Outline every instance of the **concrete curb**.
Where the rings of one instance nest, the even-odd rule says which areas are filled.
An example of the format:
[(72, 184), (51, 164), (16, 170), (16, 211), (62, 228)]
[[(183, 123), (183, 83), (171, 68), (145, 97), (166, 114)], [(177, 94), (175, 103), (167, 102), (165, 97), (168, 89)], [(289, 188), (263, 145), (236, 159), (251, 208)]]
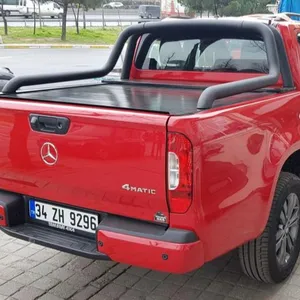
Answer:
[(112, 45), (89, 45), (59, 44), (0, 44), (0, 49), (110, 49), (114, 46)]

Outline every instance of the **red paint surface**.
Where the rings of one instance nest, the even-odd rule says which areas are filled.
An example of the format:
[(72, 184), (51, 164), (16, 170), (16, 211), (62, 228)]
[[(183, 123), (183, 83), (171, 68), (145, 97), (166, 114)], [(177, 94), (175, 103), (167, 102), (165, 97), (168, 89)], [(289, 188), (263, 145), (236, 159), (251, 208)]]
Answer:
[[(297, 26), (283, 24), (278, 28), (283, 35), (295, 83), (296, 90), (288, 93), (271, 95), (186, 116), (173, 116), (169, 118), (163, 115), (94, 108), (79, 106), (17, 101), (0, 99), (0, 133), (2, 141), (0, 149), (0, 188), (72, 205), (150, 221), (156, 211), (161, 211), (167, 216), (170, 227), (192, 230), (197, 234), (201, 242), (185, 245), (167, 243), (100, 231), (97, 237), (105, 243), (100, 250), (115, 260), (154, 269), (180, 273), (200, 267), (203, 263), (219, 256), (260, 235), (267, 221), (277, 180), (283, 165), (289, 156), (300, 149), (300, 78), (299, 45), (296, 38)], [(183, 133), (193, 144), (193, 196), (191, 205), (185, 214), (168, 213), (166, 183), (166, 126), (168, 131)], [(132, 68), (131, 77), (138, 80), (158, 80), (215, 84), (258, 76), (251, 74), (243, 74), (155, 71), (143, 71)], [(30, 112), (68, 116), (71, 121), (71, 128), (67, 136), (56, 136), (32, 132), (27, 118)], [(50, 168), (41, 161), (39, 151), (44, 142), (53, 142), (59, 151), (59, 164)], [(157, 195), (130, 194), (120, 188), (125, 183), (154, 188)], [(169, 260), (163, 261), (160, 256), (166, 251), (169, 255)], [(278, 86), (283, 83), (279, 79)]]
[[(202, 244), (200, 241), (188, 244), (180, 244), (164, 242), (120, 234), (107, 231), (99, 231), (97, 235), (97, 240), (103, 243), (102, 247), (98, 246), (99, 251), (106, 254), (115, 261), (119, 262), (156, 270), (174, 273), (185, 273), (194, 270), (195, 265), (201, 265), (204, 263), (203, 258), (203, 249)], [(167, 254), (167, 259), (162, 258), (166, 256)]]
[[(7, 100), (1, 99), (0, 104), (0, 132), (2, 143), (0, 149), (0, 188), (11, 191), (93, 210), (107, 212), (145, 220), (153, 221), (155, 213), (159, 211), (168, 216), (168, 207), (165, 195), (166, 127), (167, 115), (157, 114), (136, 113), (119, 110), (100, 109), (68, 105), (48, 104), (44, 103)], [(46, 114), (69, 117), (71, 126), (66, 136), (36, 132), (30, 129), (29, 114), (33, 112), (39, 114)], [(40, 156), (41, 147), (46, 142), (51, 142), (56, 146), (58, 153), (58, 162), (52, 166), (45, 165)], [(121, 188), (124, 183), (139, 187), (155, 189), (157, 194), (137, 193), (129, 192)]]
[(204, 245), (205, 261), (208, 261), (235, 248), (244, 243), (259, 236), (265, 227), (268, 217), (275, 187), (281, 168), (286, 160), (292, 153), (300, 148), (299, 113), (298, 104), (300, 100), (300, 93), (296, 91), (283, 95), (274, 95), (259, 101), (254, 100), (222, 109), (213, 109), (206, 113), (201, 113), (188, 117), (171, 117), (168, 126), (168, 130), (182, 132), (191, 139), (194, 147), (194, 179), (193, 202), (188, 212), (184, 215), (176, 214), (170, 214), (170, 226), (177, 228), (183, 228), (195, 231)]
[(7, 226), (6, 214), (5, 210), (3, 206), (0, 206), (0, 226)]

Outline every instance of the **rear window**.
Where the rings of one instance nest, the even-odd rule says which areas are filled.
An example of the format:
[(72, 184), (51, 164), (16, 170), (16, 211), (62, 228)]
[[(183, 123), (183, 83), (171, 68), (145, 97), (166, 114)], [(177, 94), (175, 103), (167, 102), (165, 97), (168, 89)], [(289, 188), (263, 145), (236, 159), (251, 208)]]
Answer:
[(222, 39), (224, 38), (215, 39), (205, 38), (201, 39), (169, 40), (158, 38), (151, 42), (148, 52), (138, 67), (145, 70), (159, 70), (200, 71), (205, 72), (209, 71), (222, 72), (234, 72), (257, 73), (268, 73), (268, 64), (265, 46), (263, 42), (259, 40), (237, 39)]

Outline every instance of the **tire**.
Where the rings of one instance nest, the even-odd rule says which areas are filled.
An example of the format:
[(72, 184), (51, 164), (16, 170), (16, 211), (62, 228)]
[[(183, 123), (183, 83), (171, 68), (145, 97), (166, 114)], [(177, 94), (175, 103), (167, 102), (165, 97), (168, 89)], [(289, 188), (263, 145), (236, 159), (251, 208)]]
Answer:
[(150, 13), (148, 16), (148, 19), (152, 19), (152, 15)]
[(58, 15), (58, 19), (62, 19), (63, 15), (64, 14), (60, 13)]
[(37, 19), (38, 18), (38, 14), (33, 12), (31, 15), (32, 20), (33, 19), (36, 18)]
[(7, 17), (8, 16), (10, 16), (11, 12), (9, 11), (4, 11), (4, 15)]
[[(247, 243), (239, 248), (239, 257), (242, 268), (245, 274), (256, 280), (268, 283), (279, 283), (283, 281), (290, 275), (294, 268), (298, 258), (300, 247), (300, 232), (299, 228), (300, 212), (300, 178), (293, 174), (285, 172), (281, 172), (276, 189), (268, 221), (265, 229), (261, 236), (254, 240)], [(286, 252), (290, 256), (280, 255), (281, 247), (276, 252), (276, 245), (284, 245), (284, 239), (286, 242)], [(290, 219), (295, 219), (290, 225), (284, 225), (287, 219), (285, 213), (289, 217), (288, 208), (292, 208), (294, 203), (295, 205), (292, 211)], [(290, 241), (294, 241), (293, 245), (287, 241), (285, 237)], [(289, 244), (294, 246), (289, 248)]]

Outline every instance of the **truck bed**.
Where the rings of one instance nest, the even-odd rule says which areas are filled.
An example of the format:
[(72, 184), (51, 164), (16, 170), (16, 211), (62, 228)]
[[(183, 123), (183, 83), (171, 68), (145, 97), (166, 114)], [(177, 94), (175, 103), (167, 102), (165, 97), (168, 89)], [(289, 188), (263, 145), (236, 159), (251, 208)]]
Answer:
[[(155, 112), (166, 113), (172, 115), (183, 115), (192, 114), (197, 112), (197, 103), (202, 91), (200, 86), (197, 90), (195, 86), (179, 88), (169, 87), (166, 85), (140, 85), (136, 83), (127, 84), (106, 82), (94, 85), (90, 85), (65, 87), (41, 90), (21, 91), (13, 95), (6, 95), (3, 97), (18, 99), (56, 102), (114, 108), (120, 108), (132, 110)], [(233, 96), (215, 101), (214, 107), (231, 104), (268, 95), (271, 92), (263, 92), (259, 93), (250, 93)]]

